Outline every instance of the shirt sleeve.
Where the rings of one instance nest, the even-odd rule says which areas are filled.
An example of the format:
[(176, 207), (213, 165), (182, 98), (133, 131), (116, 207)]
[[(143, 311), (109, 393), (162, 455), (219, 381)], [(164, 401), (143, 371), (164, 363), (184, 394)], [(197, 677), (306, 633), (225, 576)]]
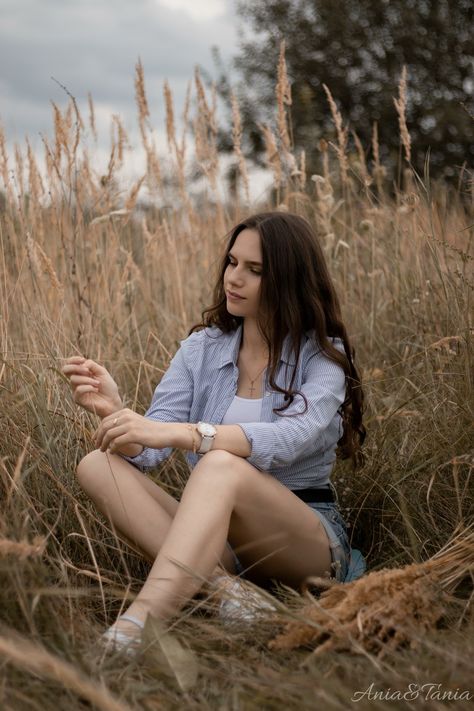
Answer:
[[(172, 360), (167, 370), (155, 390), (150, 406), (144, 416), (152, 420), (162, 422), (184, 422), (189, 421), (190, 410), (193, 398), (193, 375), (185, 360), (185, 347), (181, 345)], [(120, 455), (125, 459), (143, 471), (154, 468), (171, 455), (172, 447), (156, 449), (145, 447), (141, 453), (134, 457)]]
[[(343, 368), (321, 352), (310, 357), (306, 367), (303, 383), (300, 389), (308, 400), (308, 410), (301, 414), (305, 407), (304, 399), (296, 394), (292, 404), (273, 422), (236, 423), (241, 427), (251, 445), (251, 454), (245, 459), (259, 470), (265, 471), (290, 465), (312, 451), (324, 451), (326, 447), (325, 431), (331, 422), (345, 398), (346, 380)], [(294, 413), (301, 413), (290, 417)]]

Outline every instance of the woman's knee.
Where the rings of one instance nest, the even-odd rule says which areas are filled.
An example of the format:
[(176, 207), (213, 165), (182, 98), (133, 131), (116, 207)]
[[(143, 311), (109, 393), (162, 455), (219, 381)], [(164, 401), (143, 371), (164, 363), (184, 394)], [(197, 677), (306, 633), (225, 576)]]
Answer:
[(212, 450), (205, 454), (191, 472), (187, 485), (191, 487), (198, 486), (216, 488), (235, 491), (239, 485), (245, 473), (241, 458), (225, 450), (218, 449)]
[(94, 450), (82, 458), (76, 469), (76, 476), (81, 487), (87, 491), (92, 488), (96, 488), (103, 484), (105, 479), (109, 478), (110, 474), (110, 464), (108, 460), (108, 455), (100, 450)]

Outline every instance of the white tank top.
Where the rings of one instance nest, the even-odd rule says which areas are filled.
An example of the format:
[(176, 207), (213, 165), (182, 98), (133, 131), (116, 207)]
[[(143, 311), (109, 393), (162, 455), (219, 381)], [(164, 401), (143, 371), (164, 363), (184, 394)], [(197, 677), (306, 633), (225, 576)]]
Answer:
[(245, 398), (235, 395), (234, 398), (225, 414), (221, 424), (234, 424), (238, 422), (259, 422), (263, 398), (253, 399), (249, 398)]

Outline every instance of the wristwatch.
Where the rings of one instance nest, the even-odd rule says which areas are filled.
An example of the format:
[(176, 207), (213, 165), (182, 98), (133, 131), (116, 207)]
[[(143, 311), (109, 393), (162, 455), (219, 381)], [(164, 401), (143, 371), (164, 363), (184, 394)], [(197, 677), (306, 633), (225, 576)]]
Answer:
[(203, 454), (209, 451), (211, 447), (215, 437), (217, 433), (217, 429), (214, 425), (200, 421), (197, 424), (197, 431), (201, 434), (202, 438), (200, 446), (196, 453)]

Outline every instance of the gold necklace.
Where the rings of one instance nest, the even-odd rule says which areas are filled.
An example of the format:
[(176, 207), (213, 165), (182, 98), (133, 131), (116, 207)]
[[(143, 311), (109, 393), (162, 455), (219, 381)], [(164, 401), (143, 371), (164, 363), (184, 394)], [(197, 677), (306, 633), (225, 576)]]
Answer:
[(253, 384), (257, 379), (263, 372), (268, 365), (268, 362), (264, 367), (257, 375), (254, 379), (251, 379), (247, 372), (240, 366), (244, 372), (250, 380), (251, 384), (250, 389), (250, 393), (251, 397), (253, 396), (253, 392), (255, 389), (253, 385)]

